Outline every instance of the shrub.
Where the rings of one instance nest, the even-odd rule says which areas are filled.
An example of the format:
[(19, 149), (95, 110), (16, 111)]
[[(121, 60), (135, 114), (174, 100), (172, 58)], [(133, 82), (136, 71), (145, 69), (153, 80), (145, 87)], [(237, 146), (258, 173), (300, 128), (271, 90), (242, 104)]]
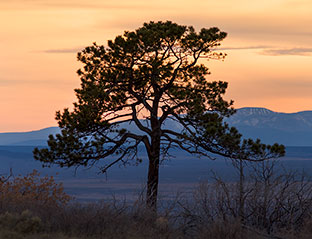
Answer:
[(9, 178), (0, 177), (0, 209), (3, 212), (13, 208), (18, 209), (17, 211), (21, 211), (27, 209), (35, 208), (60, 207), (65, 205), (70, 201), (71, 197), (65, 193), (62, 183), (56, 183), (53, 176), (47, 176), (41, 177), (39, 171), (33, 170), (33, 172), (24, 176), (20, 176), (8, 179)]
[(32, 234), (37, 233), (42, 230), (42, 223), (40, 218), (32, 215), (30, 211), (27, 210), (19, 214), (10, 213), (8, 212), (0, 215), (0, 227), (2, 230), (6, 230), (11, 231), (22, 234)]

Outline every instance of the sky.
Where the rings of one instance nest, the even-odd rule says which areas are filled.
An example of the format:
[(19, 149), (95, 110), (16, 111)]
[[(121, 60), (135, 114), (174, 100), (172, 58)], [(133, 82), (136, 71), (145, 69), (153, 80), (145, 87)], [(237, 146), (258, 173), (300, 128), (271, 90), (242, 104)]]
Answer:
[(79, 87), (80, 81), (75, 72), (82, 66), (75, 58), (78, 51), (95, 42), (106, 45), (107, 41), (127, 30), (133, 30), (141, 27), (144, 22), (170, 20), (182, 25), (193, 26), (198, 30), (215, 26), (229, 34), (220, 47), (227, 55), (224, 61), (209, 61), (205, 62), (212, 73), (208, 79), (228, 81), (229, 85), (225, 98), (234, 100), (234, 108), (249, 107), (263, 107), (279, 112), (293, 112), (312, 110), (312, 0), (263, 0), (259, 1), (241, 0), (131, 0), (91, 0), (0, 0), (0, 132), (29, 131), (57, 125), (55, 119), (55, 111), (71, 106), (75, 99), (74, 89)]

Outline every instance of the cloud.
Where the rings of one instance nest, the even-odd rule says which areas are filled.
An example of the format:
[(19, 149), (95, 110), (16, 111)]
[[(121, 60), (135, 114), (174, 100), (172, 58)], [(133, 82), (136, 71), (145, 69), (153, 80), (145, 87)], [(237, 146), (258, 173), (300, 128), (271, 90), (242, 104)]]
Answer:
[(21, 80), (12, 80), (4, 79), (0, 79), (0, 86), (5, 86), (14, 85), (18, 84), (22, 82)]
[(40, 80), (22, 79), (0, 79), (0, 87), (4, 87), (9, 86), (9, 87), (14, 86), (14, 87), (19, 86), (24, 86), (26, 85), (30, 87), (33, 87), (34, 85), (39, 86), (52, 86), (59, 87), (60, 85), (64, 86), (65, 85), (72, 85), (72, 82), (70, 81), (65, 81), (61, 79), (54, 79)]
[(61, 54), (68, 53), (76, 53), (82, 50), (84, 48), (82, 47), (78, 47), (76, 48), (70, 48), (56, 49), (52, 49), (44, 50), (43, 53), (63, 53)]
[[(130, 2), (126, 0), (119, 0), (110, 2), (106, 1), (98, 0), (93, 0), (92, 2), (83, 0), (11, 0), (10, 3), (6, 3), (4, 6), (11, 8), (16, 8), (14, 7), (23, 8), (29, 8), (36, 7), (51, 8), (74, 9), (100, 9), (98, 8), (107, 9), (114, 10), (114, 9), (118, 10), (125, 9), (150, 9), (150, 4), (143, 1), (137, 0)], [(28, 4), (25, 7), (25, 1)]]
[[(286, 89), (291, 91), (296, 90), (301, 90), (303, 91), (308, 89), (309, 92), (311, 92), (312, 86), (312, 79), (306, 77), (300, 78), (301, 77), (295, 78), (293, 78), (289, 77), (291, 78), (286, 78), (280, 79), (282, 78), (277, 78), (267, 79), (267, 84), (274, 86), (276, 90), (277, 89), (279, 88), (282, 89)], [(259, 84), (263, 83), (263, 80), (259, 80), (258, 82)]]
[(245, 46), (237, 47), (223, 47), (217, 49), (219, 50), (245, 50), (258, 49), (262, 49), (271, 48), (271, 46), (260, 45), (258, 46), (247, 46), (243, 47)]
[(312, 48), (282, 48), (284, 49), (279, 48), (275, 48), (271, 46), (261, 45), (257, 46), (235, 47), (223, 47), (216, 49), (219, 50), (245, 50), (260, 49), (264, 49), (258, 53), (262, 55), (277, 56), (287, 55), (306, 56), (312, 56)]
[(312, 56), (312, 48), (286, 48), (284, 49), (270, 49), (264, 50), (259, 54), (274, 56), (289, 55), (306, 56)]

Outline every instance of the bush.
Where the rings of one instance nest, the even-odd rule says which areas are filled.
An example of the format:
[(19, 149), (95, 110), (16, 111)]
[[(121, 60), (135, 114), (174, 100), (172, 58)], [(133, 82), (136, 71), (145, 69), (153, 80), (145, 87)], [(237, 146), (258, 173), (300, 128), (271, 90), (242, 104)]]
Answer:
[[(284, 170), (282, 166), (278, 165), (276, 161), (265, 161), (250, 165), (240, 165), (238, 168), (240, 179), (236, 182), (226, 182), (215, 175), (213, 183), (203, 182), (194, 193), (193, 201), (181, 203), (182, 210), (181, 217), (183, 221), (184, 228), (187, 232), (199, 235), (206, 231), (211, 235), (212, 231), (227, 234), (232, 234), (231, 238), (245, 238), (242, 236), (252, 232), (260, 235), (271, 235), (288, 234), (287, 238), (293, 238), (289, 236), (292, 232), (296, 237), (307, 229), (307, 223), (312, 220), (312, 184), (309, 179), (303, 173), (291, 172)], [(232, 228), (236, 230), (228, 231)]]
[(148, 238), (153, 239), (189, 239), (193, 238), (204, 239), (246, 239), (283, 238), (287, 239), (306, 238), (311, 238), (312, 212), (312, 183), (301, 174), (280, 170), (273, 161), (265, 161), (252, 166), (248, 171), (239, 165), (240, 179), (236, 182), (226, 182), (215, 175), (213, 183), (202, 183), (194, 193), (194, 199), (182, 201), (181, 196), (172, 202), (167, 202), (159, 206), (158, 214), (146, 208), (143, 198), (130, 205), (128, 202), (113, 200), (109, 202), (101, 202), (85, 204), (75, 203), (69, 203), (70, 197), (64, 193), (62, 184), (57, 184), (52, 177), (41, 177), (36, 170), (24, 177), (8, 178), (3, 177), (0, 183), (0, 202), (2, 215), (0, 210), (0, 238), (20, 239), (79, 238), (96, 238), (117, 239), (121, 238), (138, 239)]
[(3, 213), (9, 209), (15, 208), (21, 212), (26, 209), (37, 207), (38, 208), (56, 207), (60, 207), (65, 205), (70, 201), (71, 197), (65, 193), (62, 183), (56, 183), (53, 176), (49, 177), (47, 176), (41, 177), (39, 172), (33, 169), (33, 172), (23, 177), (21, 176), (15, 177), (12, 179), (1, 177), (0, 180), (0, 209)]
[(40, 218), (36, 216), (32, 216), (31, 212), (27, 210), (20, 214), (16, 214), (10, 213), (8, 212), (0, 215), (0, 226), (1, 230), (6, 230), (11, 231), (22, 234), (32, 234), (37, 233), (41, 231), (43, 226)]

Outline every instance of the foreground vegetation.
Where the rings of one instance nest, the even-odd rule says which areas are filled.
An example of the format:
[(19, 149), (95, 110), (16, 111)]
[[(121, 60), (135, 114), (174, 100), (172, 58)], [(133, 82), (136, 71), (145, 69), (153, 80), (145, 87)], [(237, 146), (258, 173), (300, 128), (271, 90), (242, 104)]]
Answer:
[(215, 174), (212, 182), (202, 182), (194, 192), (193, 196), (187, 198), (182, 195), (177, 195), (176, 199), (171, 201), (160, 201), (157, 214), (146, 207), (144, 198), (140, 197), (134, 202), (112, 200), (108, 202), (100, 201), (96, 203), (81, 204), (76, 202), (64, 192), (61, 184), (56, 183), (52, 177), (42, 177), (36, 170), (27, 176), (9, 177), (2, 177), (0, 185), (0, 238), (62, 238), (66, 239), (73, 238), (134, 238), (179, 238), (183, 239), (194, 238), (230, 238), (260, 238), (311, 238), (312, 234), (312, 185), (302, 173), (286, 172), (273, 161), (266, 161), (261, 163), (250, 163), (234, 162), (239, 178), (238, 182), (233, 183), (225, 182)]

